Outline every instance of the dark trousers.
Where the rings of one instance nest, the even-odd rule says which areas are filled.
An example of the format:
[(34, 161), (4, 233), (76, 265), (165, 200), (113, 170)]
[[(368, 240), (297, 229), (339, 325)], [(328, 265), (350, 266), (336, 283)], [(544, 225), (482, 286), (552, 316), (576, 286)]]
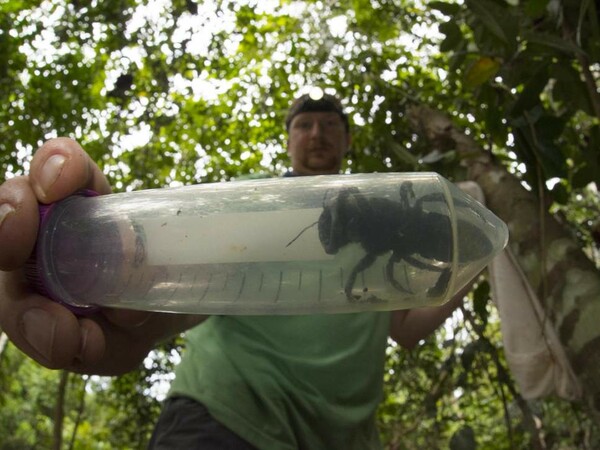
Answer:
[(149, 444), (149, 450), (194, 450), (198, 449), (207, 450), (256, 450), (255, 448), (215, 420), (201, 403), (186, 397), (173, 397), (166, 400)]

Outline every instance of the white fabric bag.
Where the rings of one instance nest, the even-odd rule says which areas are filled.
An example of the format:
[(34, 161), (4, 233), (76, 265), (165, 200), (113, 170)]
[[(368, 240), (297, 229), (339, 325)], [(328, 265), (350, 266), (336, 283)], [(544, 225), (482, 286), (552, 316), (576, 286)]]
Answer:
[[(500, 317), (505, 356), (512, 375), (519, 388), (521, 395), (526, 399), (534, 399), (554, 394), (568, 400), (576, 400), (582, 396), (581, 387), (566, 356), (565, 352), (552, 325), (545, 314), (540, 301), (508, 247), (493, 260), (488, 269), (493, 301), (495, 302)], [(457, 183), (461, 189), (485, 205), (483, 192), (477, 183), (473, 182)]]

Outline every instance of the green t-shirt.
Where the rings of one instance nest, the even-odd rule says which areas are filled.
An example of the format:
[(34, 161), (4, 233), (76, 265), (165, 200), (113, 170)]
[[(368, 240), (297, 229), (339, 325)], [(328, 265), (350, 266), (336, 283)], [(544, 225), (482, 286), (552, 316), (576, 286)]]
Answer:
[(261, 450), (305, 449), (347, 450), (381, 448), (375, 422), (375, 413), (382, 396), (383, 372), (386, 344), (389, 331), (390, 315), (384, 311), (354, 314), (287, 316), (213, 316), (187, 334), (188, 345), (172, 386), (170, 395), (186, 395), (203, 403), (215, 419)]

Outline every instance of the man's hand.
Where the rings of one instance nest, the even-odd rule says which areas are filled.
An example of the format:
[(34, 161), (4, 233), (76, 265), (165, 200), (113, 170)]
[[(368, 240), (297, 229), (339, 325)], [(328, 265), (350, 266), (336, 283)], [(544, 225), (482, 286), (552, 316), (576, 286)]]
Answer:
[(38, 203), (51, 203), (64, 198), (83, 188), (91, 189), (101, 194), (109, 193), (111, 189), (103, 173), (78, 144), (70, 139), (60, 138), (46, 142), (34, 155), (29, 176), (11, 179), (0, 185), (0, 271), (0, 321), (0, 327), (17, 347), (42, 365), (51, 368), (62, 368), (82, 373), (119, 374), (134, 369), (158, 341), (199, 323), (203, 317), (139, 312), (123, 310), (105, 310), (88, 317), (78, 317), (62, 306), (35, 292), (26, 282), (22, 268), (33, 250), (38, 230)]

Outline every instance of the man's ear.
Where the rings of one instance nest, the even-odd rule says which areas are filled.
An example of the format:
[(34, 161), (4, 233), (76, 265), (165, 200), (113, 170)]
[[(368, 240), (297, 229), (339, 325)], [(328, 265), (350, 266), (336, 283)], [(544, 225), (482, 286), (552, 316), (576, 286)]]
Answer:
[(344, 153), (344, 155), (348, 154), (351, 148), (352, 142), (352, 135), (349, 133), (347, 133), (347, 144), (346, 149)]

